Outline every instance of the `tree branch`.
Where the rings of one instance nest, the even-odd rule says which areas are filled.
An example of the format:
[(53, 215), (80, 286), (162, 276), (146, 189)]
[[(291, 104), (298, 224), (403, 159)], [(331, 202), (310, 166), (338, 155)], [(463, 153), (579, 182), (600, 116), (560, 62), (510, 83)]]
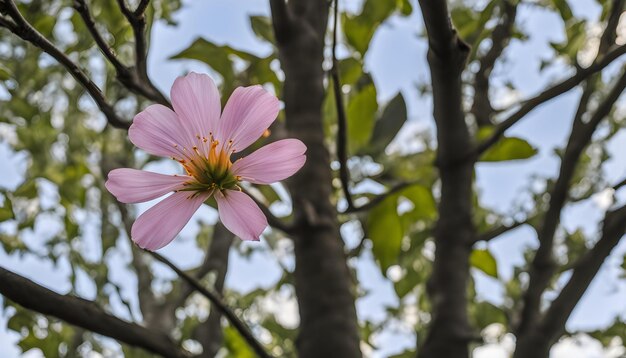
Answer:
[(511, 3), (510, 0), (502, 0), (500, 7), (500, 11), (502, 15), (501, 19), (494, 29), (491, 35), (492, 47), (479, 60), (479, 68), (475, 76), (474, 91), (474, 98), (471, 111), (476, 121), (479, 126), (492, 125), (491, 118), (494, 111), (489, 98), (490, 76), (496, 62), (503, 52), (509, 41), (512, 35), (517, 12), (517, 3)]
[(223, 314), (249, 345), (252, 350), (261, 358), (271, 358), (272, 356), (265, 349), (248, 328), (227, 305), (222, 302), (218, 294), (210, 291), (195, 279), (180, 269), (166, 258), (155, 252), (147, 250), (143, 250), (167, 266), (175, 272), (186, 282), (198, 292), (207, 298), (215, 308)]
[(529, 219), (524, 219), (526, 220), (516, 221), (511, 224), (507, 225), (503, 224), (492, 228), (484, 232), (480, 233), (476, 236), (476, 242), (483, 241), (487, 242), (498, 237), (527, 223), (528, 223)]
[(525, 101), (523, 103), (519, 109), (501, 122), (497, 124), (492, 135), (484, 141), (478, 144), (472, 156), (473, 158), (477, 158), (488, 149), (492, 146), (503, 136), (506, 131), (526, 116), (530, 112), (539, 106), (562, 94), (567, 92), (575, 87), (585, 80), (591, 75), (601, 71), (619, 57), (626, 53), (626, 45), (622, 45), (617, 47), (610, 51), (599, 61), (584, 69), (580, 69), (572, 76), (545, 90), (536, 96)]
[(120, 62), (113, 50), (104, 39), (96, 27), (96, 23), (91, 15), (89, 8), (85, 0), (74, 0), (74, 7), (81, 17), (85, 25), (106, 59), (111, 63), (118, 73), (118, 77), (121, 74), (128, 76), (129, 69)]
[(428, 282), (427, 291), (432, 303), (433, 313), (427, 334), (419, 350), (419, 356), (427, 358), (444, 357), (469, 357), (468, 343), (475, 337), (470, 326), (467, 309), (467, 286), (469, 278), (469, 258), (475, 234), (472, 221), (473, 173), (473, 163), (462, 160), (463, 156), (472, 150), (473, 145), (462, 104), (462, 82), (461, 78), (470, 50), (469, 46), (458, 37), (450, 22), (447, 6), (447, 1), (419, 0), (429, 41), (429, 48), (427, 57), (430, 69), (433, 98), (433, 115), (437, 130), (437, 157), (436, 161), (441, 180), (441, 194), (438, 206), (439, 217), (434, 230), (434, 236), (436, 247), (433, 270)]
[(346, 208), (346, 209), (342, 214), (361, 212), (370, 210), (390, 196), (395, 194), (404, 189), (412, 185), (419, 183), (419, 181), (413, 181), (409, 182), (403, 182), (396, 185), (391, 188), (386, 192), (375, 196), (367, 203), (357, 207), (354, 206)]
[[(199, 281), (210, 272), (215, 273), (215, 279), (213, 287), (218, 294), (222, 294), (223, 289), (228, 268), (229, 254), (234, 235), (219, 222), (214, 227), (213, 236), (205, 257), (204, 261), (194, 275)], [(204, 347), (203, 353), (208, 357), (214, 357), (223, 345), (223, 330), (221, 326), (222, 316), (221, 311), (212, 308), (206, 321), (197, 326), (192, 336), (199, 341)], [(193, 291), (193, 287), (185, 284), (182, 289), (182, 294), (180, 298), (186, 297)]]
[(350, 181), (350, 173), (347, 164), (347, 120), (344, 106), (338, 66), (338, 62), (336, 54), (338, 14), (338, 0), (334, 0), (333, 15), (332, 60), (332, 67), (330, 73), (330, 80), (333, 84), (334, 95), (337, 115), (338, 129), (337, 133), (336, 146), (337, 158), (340, 165), (339, 170), (339, 174), (341, 185), (347, 205), (347, 210), (355, 209), (349, 187)]
[(616, 210), (608, 212), (605, 217), (602, 230), (602, 235), (593, 248), (576, 261), (570, 278), (557, 297), (552, 303), (536, 328), (526, 337), (518, 341), (514, 357), (518, 358), (535, 357), (547, 357), (551, 346), (563, 332), (567, 320), (610, 253), (620, 241), (626, 231), (626, 205)]
[(619, 190), (620, 189), (625, 186), (626, 186), (626, 178), (623, 179), (623, 180), (614, 185), (612, 189), (615, 191)]
[(141, 0), (135, 12), (126, 7), (125, 0), (117, 0), (119, 8), (131, 26), (133, 31), (135, 43), (135, 70), (130, 77), (121, 77), (120, 80), (146, 97), (158, 103), (171, 107), (170, 102), (152, 82), (149, 77), (147, 71), (147, 49), (145, 32), (146, 26), (146, 21), (144, 12), (149, 4), (150, 0)]
[(0, 294), (26, 308), (40, 313), (58, 318), (71, 324), (117, 340), (126, 344), (142, 348), (165, 357), (185, 357), (189, 355), (175, 345), (168, 335), (159, 333), (132, 323), (126, 322), (103, 311), (93, 302), (69, 295), (61, 295), (39, 285), (28, 279), (0, 267)]
[(612, 107), (626, 87), (626, 70), (606, 97), (600, 104), (587, 123), (583, 122), (582, 117), (585, 111), (579, 109), (586, 107), (589, 96), (583, 96), (579, 106), (561, 164), (558, 177), (550, 193), (550, 203), (538, 232), (539, 247), (531, 264), (529, 285), (524, 294), (523, 301), (524, 302), (517, 330), (518, 335), (522, 335), (528, 332), (532, 332), (540, 313), (541, 296), (553, 277), (556, 267), (553, 256), (553, 245), (555, 233), (560, 221), (561, 212), (568, 199), (569, 188), (581, 155), (591, 141), (593, 134), (600, 123), (610, 112)]
[(94, 100), (99, 108), (113, 127), (127, 129), (130, 127), (130, 123), (121, 119), (115, 112), (113, 107), (109, 104), (98, 86), (86, 75), (82, 69), (26, 21), (19, 11), (13, 0), (5, 0), (6, 11), (15, 23), (5, 22), (0, 22), (0, 25), (6, 28), (19, 37), (46, 52), (64, 67), (85, 89)]
[[(456, 35), (456, 31), (452, 26), (446, 1), (419, 0), (419, 4), (423, 14), (423, 18), (428, 36), (429, 44), (429, 51), (433, 52), (440, 57), (444, 57), (446, 53), (454, 51), (456, 45), (460, 45), (462, 42)], [(463, 43), (463, 47), (469, 51), (469, 47)]]

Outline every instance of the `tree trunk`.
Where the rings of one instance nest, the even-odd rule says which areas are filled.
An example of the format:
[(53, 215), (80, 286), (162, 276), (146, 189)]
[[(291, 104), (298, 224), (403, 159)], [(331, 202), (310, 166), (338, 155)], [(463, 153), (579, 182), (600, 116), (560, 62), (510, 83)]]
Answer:
[(300, 358), (340, 357), (345, 358), (361, 357), (356, 311), (354, 304), (353, 283), (347, 264), (342, 240), (340, 235), (336, 209), (330, 200), (333, 191), (329, 154), (325, 146), (321, 110), (325, 92), (323, 83), (324, 73), (322, 68), (324, 44), (328, 13), (328, 0), (290, 1), (287, 6), (282, 0), (272, 2), (272, 7), (282, 69), (285, 73), (284, 92), (285, 109), (289, 136), (301, 139), (307, 145), (307, 162), (301, 171), (287, 182), (292, 197), (297, 228), (294, 237), (296, 262), (295, 285), (301, 319), (299, 336), (296, 344)]

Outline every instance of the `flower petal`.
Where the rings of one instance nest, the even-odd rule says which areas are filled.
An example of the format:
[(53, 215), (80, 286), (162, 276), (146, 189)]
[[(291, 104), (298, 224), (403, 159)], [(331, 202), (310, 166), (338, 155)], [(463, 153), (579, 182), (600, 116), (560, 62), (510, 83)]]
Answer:
[(232, 139), (232, 148), (235, 152), (239, 152), (255, 142), (272, 123), (276, 118), (280, 109), (278, 99), (273, 95), (265, 90), (260, 85), (246, 87), (238, 87), (233, 93), (226, 104), (218, 125), (217, 138), (225, 143)]
[(207, 75), (191, 72), (183, 77), (178, 77), (172, 86), (171, 93), (172, 104), (174, 109), (191, 140), (197, 144), (197, 136), (208, 137), (210, 132), (214, 132), (217, 123), (220, 117), (221, 108), (221, 104), (219, 92), (213, 80)]
[(133, 144), (151, 154), (166, 157), (180, 157), (180, 152), (175, 146), (187, 145), (188, 141), (187, 136), (180, 124), (179, 119), (173, 111), (162, 105), (156, 104), (148, 107), (136, 115), (129, 130), (129, 138)]
[(174, 193), (140, 215), (134, 223), (131, 230), (131, 237), (134, 242), (142, 248), (154, 251), (159, 249), (170, 243), (183, 228), (201, 205), (210, 195), (208, 192), (198, 195), (193, 195), (187, 191), (181, 191)]
[(259, 237), (263, 231), (267, 226), (267, 219), (256, 203), (246, 194), (242, 192), (233, 190), (226, 190), (222, 192), (217, 191), (215, 195), (217, 202), (220, 219), (226, 228), (243, 240), (250, 241), (260, 241)]
[(251, 154), (235, 162), (232, 167), (232, 171), (234, 175), (241, 176), (243, 180), (258, 184), (270, 184), (287, 178), (296, 173), (304, 164), (306, 160), (305, 152), (307, 148), (299, 139), (284, 139), (269, 144), (257, 150)]
[(166, 175), (128, 168), (113, 169), (108, 175), (108, 180), (104, 183), (107, 190), (116, 197), (118, 201), (125, 203), (137, 203), (144, 202), (155, 199), (177, 189), (182, 188), (183, 183), (192, 179), (187, 176), (180, 176)]

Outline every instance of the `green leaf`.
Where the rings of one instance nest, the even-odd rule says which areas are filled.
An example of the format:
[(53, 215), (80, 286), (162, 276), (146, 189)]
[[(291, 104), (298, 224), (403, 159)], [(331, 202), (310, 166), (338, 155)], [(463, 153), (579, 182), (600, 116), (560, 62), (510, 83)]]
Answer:
[(0, 222), (10, 220), (15, 218), (11, 200), (7, 197), (4, 197), (4, 202), (2, 207), (0, 207)]
[(486, 301), (482, 301), (470, 306), (470, 312), (473, 318), (475, 325), (481, 330), (485, 328), (489, 325), (495, 323), (499, 323), (505, 325), (507, 324), (507, 319), (505, 314), (502, 309)]
[(373, 244), (373, 253), (375, 257), (379, 262), (383, 271), (386, 272), (389, 267), (397, 262), (401, 249), (402, 238), (404, 234), (401, 220), (397, 212), (397, 196), (394, 195), (386, 199), (371, 210), (367, 219), (367, 232)]
[(396, 1), (366, 0), (363, 6), (361, 13), (355, 16), (343, 13), (341, 18), (342, 26), (347, 43), (360, 53), (363, 58), (369, 47), (372, 38), (379, 25), (389, 17), (396, 9), (400, 9), (403, 15), (405, 15), (411, 12), (410, 4), (406, 5), (407, 1)]
[(381, 154), (397, 134), (407, 120), (407, 113), (406, 104), (401, 93), (398, 93), (386, 106), (381, 117), (376, 122), (373, 131), (369, 146), (364, 150), (369, 154)]
[(474, 43), (485, 29), (485, 25), (490, 19), (498, 1), (494, 0), (491, 0), (482, 11), (477, 11), (469, 7), (461, 6), (454, 7), (451, 11), (451, 19), (460, 37), (470, 43)]
[(581, 20), (582, 21), (570, 22), (566, 25), (566, 33), (567, 39), (561, 43), (550, 43), (551, 47), (558, 53), (565, 56), (573, 63), (577, 62), (577, 57), (587, 41), (587, 29), (585, 21)]
[(489, 251), (485, 249), (481, 249), (477, 250), (473, 250), (470, 256), (470, 264), (471, 266), (480, 270), (491, 277), (498, 278), (497, 263), (495, 259)]
[(567, 1), (568, 0), (551, 0), (552, 5), (557, 9), (561, 16), (563, 20), (567, 22), (569, 20), (573, 17), (573, 13)]
[(493, 162), (528, 159), (536, 155), (538, 151), (532, 145), (522, 138), (514, 137), (504, 137), (490, 148), (481, 156), (480, 161), (485, 162)]
[(22, 328), (26, 328), (29, 329), (35, 325), (36, 323), (31, 313), (27, 311), (23, 310), (19, 310), (7, 321), (7, 328), (16, 332), (21, 333)]
[(355, 83), (362, 77), (363, 73), (363, 66), (362, 62), (352, 57), (346, 58), (338, 61), (338, 68), (340, 75), (340, 83), (343, 85), (351, 85)]
[(12, 76), (10, 70), (1, 64), (0, 65), (0, 81), (2, 81), (10, 79)]
[(376, 99), (376, 90), (374, 84), (370, 84), (366, 86), (351, 99), (348, 105), (347, 112), (347, 122), (348, 145), (350, 153), (356, 153), (364, 146), (368, 144), (375, 124), (375, 119), (378, 106)]
[(202, 38), (198, 38), (186, 49), (170, 57), (170, 59), (194, 59), (204, 62), (223, 77), (225, 82), (233, 82), (235, 77), (232, 61), (229, 56), (233, 52), (229, 51), (229, 46), (219, 46)]
[(250, 349), (246, 342), (241, 336), (238, 331), (230, 326), (229, 326), (224, 329), (224, 345), (227, 349), (228, 353), (226, 357), (231, 358), (255, 358), (256, 354)]
[(271, 21), (269, 17), (263, 16), (250, 16), (250, 20), (252, 29), (256, 36), (269, 42), (273, 44), (275, 43), (274, 34)]
[(403, 214), (403, 216), (407, 216), (412, 223), (419, 220), (432, 220), (436, 218), (437, 214), (437, 208), (436, 203), (431, 191), (428, 187), (416, 184), (402, 190), (398, 195), (406, 198), (412, 202), (414, 206), (412, 210)]
[(37, 197), (38, 193), (36, 182), (31, 179), (26, 181), (16, 189), (12, 194), (16, 197), (22, 197), (30, 199)]

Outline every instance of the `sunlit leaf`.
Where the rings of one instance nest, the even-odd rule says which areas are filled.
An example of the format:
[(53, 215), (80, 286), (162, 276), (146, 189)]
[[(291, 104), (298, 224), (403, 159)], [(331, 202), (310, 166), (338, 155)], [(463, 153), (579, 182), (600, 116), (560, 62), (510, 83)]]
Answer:
[(350, 99), (347, 109), (347, 127), (349, 150), (352, 153), (356, 153), (359, 149), (368, 144), (374, 128), (376, 115), (378, 108), (376, 97), (376, 90), (374, 85), (368, 85)]
[(477, 250), (473, 250), (470, 256), (470, 265), (473, 267), (478, 269), (491, 277), (498, 278), (497, 263), (495, 259), (492, 255), (490, 251), (485, 249), (479, 249)]
[(384, 273), (391, 265), (397, 262), (401, 247), (402, 239), (404, 234), (401, 221), (397, 211), (397, 196), (391, 196), (371, 210), (368, 216), (367, 223), (367, 232), (373, 244), (373, 251), (374, 255), (379, 262)]
[(537, 154), (537, 149), (532, 146), (529, 142), (524, 139), (515, 137), (505, 137), (502, 138), (490, 148), (480, 157), (480, 161), (487, 162), (494, 162), (529, 159)]

